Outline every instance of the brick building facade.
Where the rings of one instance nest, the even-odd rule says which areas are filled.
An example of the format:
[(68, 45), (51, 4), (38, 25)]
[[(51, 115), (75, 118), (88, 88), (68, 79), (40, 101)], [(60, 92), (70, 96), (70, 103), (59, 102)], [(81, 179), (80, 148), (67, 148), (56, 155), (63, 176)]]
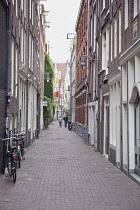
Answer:
[[(1, 20), (0, 26), (1, 32), (0, 37), (1, 55), (0, 64), (1, 62), (0, 74), (1, 78), (0, 87), (0, 101), (1, 99), (0, 108), (0, 138), (9, 137), (13, 134), (22, 132), (26, 133), (25, 142), (27, 148), (38, 136), (41, 129), (43, 129), (43, 96), (44, 66), (45, 40), (45, 34), (44, 27), (46, 19), (44, 13), (45, 15), (45, 9), (44, 4), (39, 1), (40, 0), (34, 1), (27, 1), (21, 0), (20, 2), (15, 0), (10, 1), (6, 1), (2, 0), (0, 4), (0, 10)], [(3, 147), (3, 143), (0, 143), (0, 161), (3, 157), (2, 153)]]
[(77, 36), (76, 57), (76, 130), (87, 142), (87, 122), (88, 118), (86, 117), (88, 116), (87, 97), (88, 97), (86, 93), (87, 93), (87, 67), (82, 68), (81, 63), (81, 56), (83, 55), (87, 55), (87, 31), (88, 11), (88, 0), (85, 0), (81, 1), (81, 7), (80, 5), (79, 15), (77, 20), (76, 29)]
[(100, 123), (99, 125), (100, 137), (98, 142), (99, 146), (98, 148), (101, 153), (106, 155), (112, 163), (129, 175), (137, 180), (136, 173), (139, 177), (140, 164), (139, 157), (140, 157), (139, 148), (139, 109), (139, 83), (140, 79), (139, 66), (140, 59), (139, 55), (140, 49), (139, 37), (140, 39), (139, 22), (139, 6), (138, 1), (129, 1), (127, 0), (123, 1), (116, 0), (112, 1), (101, 1), (100, 4), (101, 11), (100, 20), (100, 29), (101, 33), (100, 40), (100, 68), (99, 77), (100, 91), (99, 114)]
[[(81, 4), (76, 25), (77, 39), (77, 56), (76, 79), (77, 83), (76, 98), (76, 120), (79, 125), (76, 130), (84, 139), (86, 138), (82, 134), (85, 124), (87, 128), (88, 138), (87, 142), (95, 147), (100, 153), (105, 155), (111, 162), (127, 174), (137, 180), (137, 175), (140, 176), (140, 133), (139, 131), (140, 119), (139, 115), (140, 111), (140, 75), (139, 71), (140, 59), (140, 30), (139, 26), (140, 22), (140, 6), (139, 1), (131, 0), (109, 0), (97, 1), (93, 0), (85, 1), (81, 0)], [(84, 69), (81, 68), (80, 61), (80, 57), (85, 54), (86, 60), (85, 59), (86, 65)], [(85, 112), (86, 105), (88, 108), (88, 115)], [(86, 97), (86, 101), (84, 101), (84, 94)], [(87, 116), (88, 116), (88, 123), (86, 124)], [(81, 29), (85, 29), (83, 34)], [(82, 12), (86, 10), (86, 14)]]
[(0, 26), (0, 32), (1, 30), (0, 37), (0, 49), (1, 47), (0, 54), (0, 155), (0, 165), (1, 167), (3, 156), (3, 144), (1, 140), (1, 139), (5, 137), (5, 122), (6, 108), (7, 82), (7, 58), (8, 54), (7, 37), (7, 5), (5, 1), (0, 1), (0, 19), (1, 17)]

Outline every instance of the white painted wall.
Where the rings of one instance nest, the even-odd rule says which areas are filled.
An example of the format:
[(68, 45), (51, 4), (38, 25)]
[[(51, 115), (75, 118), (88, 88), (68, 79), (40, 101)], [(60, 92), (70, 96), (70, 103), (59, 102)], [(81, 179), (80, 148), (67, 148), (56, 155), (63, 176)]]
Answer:
[[(106, 121), (107, 123), (106, 114), (106, 107), (109, 106), (109, 98), (108, 100), (109, 93), (106, 97), (105, 95), (103, 99), (104, 99), (104, 137), (103, 150), (103, 154), (107, 153), (105, 151), (106, 137), (106, 131), (107, 133), (106, 126), (107, 128)], [(108, 118), (108, 120), (109, 120), (109, 119)]]
[[(129, 115), (128, 122), (129, 124), (128, 125), (129, 133), (128, 131), (129, 139), (129, 169), (132, 169), (133, 170), (135, 166), (135, 142), (134, 138), (135, 134), (135, 129), (134, 124), (135, 126), (134, 119), (135, 121), (134, 112), (134, 104), (130, 104), (129, 102), (128, 107), (128, 117)], [(128, 99), (130, 99), (131, 95), (134, 82), (135, 68), (135, 64), (134, 59), (128, 61)]]
[(128, 166), (128, 142), (127, 129), (128, 125), (127, 112), (128, 112), (127, 107), (127, 91), (128, 87), (127, 82), (127, 69), (126, 62), (122, 67), (122, 140), (123, 144), (122, 145), (123, 149), (122, 147), (123, 153), (123, 167), (125, 170)]
[(26, 102), (26, 82), (24, 80), (20, 79), (19, 80), (19, 110), (18, 114), (19, 112), (18, 121), (18, 126), (19, 132), (21, 131), (25, 131), (26, 127), (25, 128), (26, 122), (26, 109), (27, 111)]
[(35, 88), (32, 84), (29, 84), (29, 88), (28, 91), (29, 95), (28, 102), (28, 128), (31, 132), (31, 139), (33, 138), (33, 134), (35, 135), (36, 130), (36, 126), (37, 120), (36, 122), (37, 108), (37, 92)]

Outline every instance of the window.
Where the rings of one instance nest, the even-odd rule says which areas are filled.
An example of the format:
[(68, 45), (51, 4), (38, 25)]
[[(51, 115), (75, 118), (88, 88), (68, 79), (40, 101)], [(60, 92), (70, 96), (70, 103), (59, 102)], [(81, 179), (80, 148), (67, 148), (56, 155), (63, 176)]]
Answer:
[(102, 69), (106, 69), (106, 33), (105, 31), (102, 35)]
[(103, 0), (102, 5), (102, 9), (106, 9), (106, 12), (109, 8), (109, 0)]
[[(29, 55), (31, 55), (31, 35), (29, 35)], [(31, 56), (29, 56), (29, 69), (31, 69)]]
[(140, 0), (134, 0), (134, 17), (139, 13), (140, 9)]
[(14, 53), (14, 40), (12, 40), (12, 53), (11, 58), (12, 62), (11, 69), (11, 93), (13, 96), (14, 90), (14, 56), (15, 58)]
[(18, 0), (16, 0), (16, 16), (18, 16)]
[(93, 86), (92, 84), (93, 90), (93, 100), (95, 97), (96, 92), (95, 94), (96, 88), (96, 77), (95, 70), (96, 72), (95, 64), (95, 60), (93, 63), (93, 71), (92, 69), (93, 73), (93, 79), (92, 77), (93, 82)]
[(32, 5), (32, 0), (30, 0), (30, 3), (29, 8), (30, 6), (29, 15), (31, 21), (32, 19), (32, 10), (33, 8), (32, 7), (33, 3)]
[(96, 10), (94, 13), (94, 34), (93, 47), (93, 51), (95, 51), (96, 43), (96, 29), (97, 25), (96, 16)]
[(112, 40), (110, 40), (111, 44), (111, 48), (110, 52), (111, 56), (111, 62), (113, 59), (113, 24), (111, 22), (111, 35), (110, 39)]
[(110, 34), (109, 33), (109, 29), (107, 26), (106, 33), (106, 74), (108, 73), (108, 69), (109, 55), (109, 40)]
[(23, 1), (24, 5), (23, 4), (24, 8), (24, 17), (26, 17), (26, 1)]
[(23, 0), (20, 1), (21, 8), (23, 11)]
[(91, 15), (90, 22), (90, 47), (92, 47), (93, 37), (93, 32), (92, 34), (93, 26), (93, 22), (92, 17)]
[(115, 16), (114, 23), (114, 57), (118, 56), (117, 55), (117, 20)]
[(125, 0), (125, 30), (128, 26), (129, 22), (129, 0)]
[(105, 9), (105, 0), (103, 0), (102, 3), (102, 9)]
[(24, 31), (22, 27), (21, 30), (20, 42), (22, 43), (20, 43), (21, 49), (20, 47), (21, 59), (22, 64), (24, 60), (24, 57), (23, 59), (24, 56), (24, 49), (23, 51), (24, 47), (23, 48), (24, 44), (24, 40), (23, 38), (24, 36)]
[(109, 54), (109, 28), (106, 28), (106, 29), (102, 35), (102, 69), (106, 70), (106, 74), (108, 74), (108, 70), (107, 66), (108, 68)]
[(35, 10), (34, 5), (32, 0), (32, 17), (31, 21), (32, 19), (32, 25), (33, 23), (33, 15)]
[(109, 0), (105, 0), (105, 7), (107, 11), (109, 8)]
[(31, 51), (32, 55), (31, 53), (32, 59), (32, 72), (33, 70), (33, 60), (34, 54), (34, 50), (33, 45), (34, 47), (33, 42), (33, 38), (32, 41), (32, 46), (31, 44), (32, 52)]
[(29, 59), (29, 67), (32, 72), (33, 70), (33, 55), (34, 51), (33, 46), (33, 39), (30, 33), (29, 38), (29, 56), (30, 54)]
[(17, 99), (17, 89), (18, 85), (17, 87), (18, 81), (18, 77), (17, 73), (18, 69), (18, 51), (16, 48), (15, 55), (15, 86), (14, 84), (15, 88), (15, 96)]
[(121, 39), (122, 41), (121, 32), (121, 10), (119, 8), (119, 52), (121, 52)]

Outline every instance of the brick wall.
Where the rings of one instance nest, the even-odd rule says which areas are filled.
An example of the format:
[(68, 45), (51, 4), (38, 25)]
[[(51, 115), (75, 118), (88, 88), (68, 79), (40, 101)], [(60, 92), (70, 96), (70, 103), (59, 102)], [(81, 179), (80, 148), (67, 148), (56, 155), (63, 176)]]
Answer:
[(6, 37), (7, 39), (6, 28), (6, 9), (3, 3), (0, 1), (0, 37), (0, 168), (1, 168), (3, 152), (3, 144), (1, 140), (5, 135), (5, 120), (6, 96), (7, 78), (7, 44)]

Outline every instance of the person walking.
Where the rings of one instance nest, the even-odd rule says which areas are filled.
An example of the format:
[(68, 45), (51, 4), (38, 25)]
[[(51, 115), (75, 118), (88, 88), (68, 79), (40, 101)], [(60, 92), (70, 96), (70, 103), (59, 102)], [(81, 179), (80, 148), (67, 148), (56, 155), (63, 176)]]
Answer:
[(63, 126), (62, 125), (62, 117), (60, 115), (58, 122), (59, 120), (59, 127)]
[(68, 120), (68, 116), (64, 116), (64, 118), (63, 118), (65, 123), (65, 127), (67, 127)]

